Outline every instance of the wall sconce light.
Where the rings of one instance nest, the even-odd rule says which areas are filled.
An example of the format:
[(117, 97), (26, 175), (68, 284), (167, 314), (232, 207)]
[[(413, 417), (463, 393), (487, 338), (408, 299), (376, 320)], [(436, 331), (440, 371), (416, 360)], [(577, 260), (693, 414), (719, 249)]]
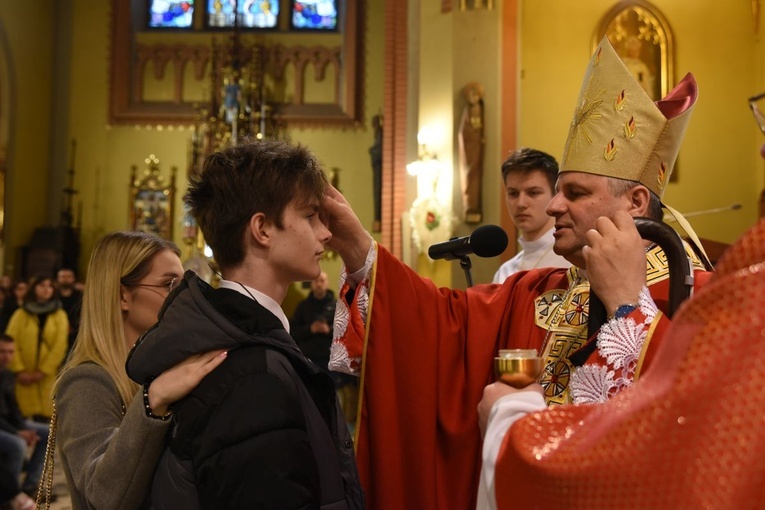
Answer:
[(407, 172), (411, 175), (418, 178), (418, 196), (428, 195), (435, 192), (439, 176), (442, 170), (445, 166), (438, 158), (435, 152), (428, 148), (428, 144), (432, 144), (436, 138), (436, 134), (433, 129), (424, 128), (417, 134), (418, 142), (418, 160), (407, 164)]
[(436, 140), (435, 133), (427, 129), (423, 129), (418, 135), (418, 159), (407, 165), (407, 172), (417, 178), (417, 197), (412, 204), (409, 212), (412, 240), (418, 253), (425, 253), (428, 247), (432, 244), (451, 237), (453, 224), (451, 208), (447, 197), (440, 197), (438, 189), (439, 177), (448, 170), (447, 165), (438, 159), (437, 154), (428, 147), (428, 143)]
[(433, 152), (429, 150), (426, 144), (420, 144), (418, 151), (418, 160), (407, 164), (407, 172), (411, 175), (417, 177), (422, 176), (431, 177), (437, 180), (440, 171), (443, 165), (438, 159), (437, 155)]

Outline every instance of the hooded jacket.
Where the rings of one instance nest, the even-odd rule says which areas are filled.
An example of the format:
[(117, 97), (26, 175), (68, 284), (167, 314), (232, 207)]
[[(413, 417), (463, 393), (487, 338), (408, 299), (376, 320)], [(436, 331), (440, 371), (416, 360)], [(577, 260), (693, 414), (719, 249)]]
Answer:
[(225, 362), (210, 374), (185, 398), (173, 405), (173, 423), (166, 450), (158, 465), (152, 489), (152, 506), (157, 509), (173, 508), (345, 509), (361, 509), (364, 505), (354, 459), (353, 444), (339, 409), (331, 379), (303, 356), (279, 319), (254, 300), (229, 289), (213, 289), (189, 270), (179, 287), (172, 292), (159, 315), (159, 322), (139, 339), (128, 357), (127, 372), (134, 381), (143, 384), (192, 355), (219, 349), (229, 350)]

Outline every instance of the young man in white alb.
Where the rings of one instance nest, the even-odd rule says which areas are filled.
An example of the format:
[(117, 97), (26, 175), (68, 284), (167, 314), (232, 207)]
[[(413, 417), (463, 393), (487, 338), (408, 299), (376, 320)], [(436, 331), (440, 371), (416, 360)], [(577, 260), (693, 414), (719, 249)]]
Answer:
[(508, 277), (516, 272), (542, 267), (570, 267), (570, 263), (553, 252), (554, 236), (554, 218), (546, 214), (546, 207), (552, 197), (558, 173), (558, 164), (552, 156), (539, 150), (528, 148), (522, 148), (513, 152), (502, 164), (502, 173), (505, 190), (506, 205), (513, 222), (520, 233), (518, 241), (522, 249), (514, 257), (502, 264), (494, 276), (493, 283), (502, 283)]

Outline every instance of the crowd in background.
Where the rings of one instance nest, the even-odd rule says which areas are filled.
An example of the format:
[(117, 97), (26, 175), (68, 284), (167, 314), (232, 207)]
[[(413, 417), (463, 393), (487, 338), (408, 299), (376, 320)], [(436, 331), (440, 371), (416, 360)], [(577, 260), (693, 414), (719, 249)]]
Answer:
[(0, 335), (0, 503), (0, 508), (17, 509), (33, 509), (35, 496), (42, 472), (48, 435), (48, 425), (53, 410), (50, 395), (54, 381), (76, 338), (82, 297), (82, 285), (77, 282), (75, 272), (68, 268), (62, 268), (53, 276), (37, 275), (29, 279), (14, 280), (8, 274), (0, 277)]

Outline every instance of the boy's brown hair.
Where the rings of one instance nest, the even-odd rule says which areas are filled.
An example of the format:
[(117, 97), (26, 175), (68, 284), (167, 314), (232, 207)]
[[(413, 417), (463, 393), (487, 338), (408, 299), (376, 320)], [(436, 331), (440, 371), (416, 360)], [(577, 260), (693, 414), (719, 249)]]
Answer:
[(206, 158), (201, 174), (190, 177), (188, 190), (184, 200), (201, 229), (207, 243), (211, 247), (215, 260), (222, 269), (234, 267), (243, 262), (245, 254), (243, 233), (253, 215), (260, 211), (279, 228), (283, 228), (283, 214), (287, 204), (296, 199), (301, 202), (321, 201), (328, 185), (327, 180), (318, 161), (307, 148), (280, 141), (249, 141), (210, 155)]

